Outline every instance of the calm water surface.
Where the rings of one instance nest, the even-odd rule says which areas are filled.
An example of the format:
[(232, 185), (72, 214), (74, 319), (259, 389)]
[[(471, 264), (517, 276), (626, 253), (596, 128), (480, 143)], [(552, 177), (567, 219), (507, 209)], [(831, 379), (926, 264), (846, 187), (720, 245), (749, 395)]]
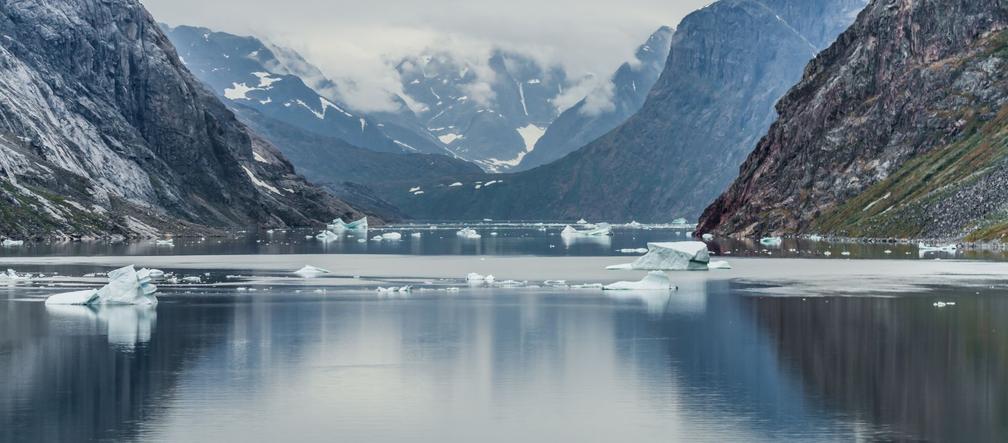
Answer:
[[(379, 298), (372, 292), (317, 293), (289, 288), (246, 294), (220, 289), (167, 289), (155, 311), (120, 308), (47, 308), (32, 297), (39, 288), (0, 288), (0, 440), (6, 441), (489, 441), (813, 441), (856, 440), (1006, 441), (1008, 435), (1008, 302), (1004, 295), (943, 288), (934, 293), (887, 298), (777, 298), (746, 295), (735, 282), (708, 282), (668, 296), (639, 294), (611, 298), (595, 291), (472, 289), (453, 295), (417, 293), (406, 298)], [(937, 298), (957, 299), (957, 306), (939, 309), (931, 304)]]
[[(552, 223), (536, 226), (531, 224), (485, 222), (469, 224), (417, 224), (397, 225), (356, 234), (344, 234), (334, 241), (323, 242), (314, 238), (315, 230), (299, 229), (253, 232), (239, 231), (224, 236), (203, 238), (183, 237), (175, 238), (173, 247), (157, 245), (154, 240), (119, 242), (96, 241), (27, 243), (23, 246), (0, 248), (0, 257), (43, 256), (92, 256), (267, 254), (394, 254), (417, 255), (518, 255), (553, 256), (607, 256), (636, 254), (633, 250), (646, 247), (647, 243), (691, 240), (692, 228), (661, 225), (634, 228), (615, 226), (612, 236), (596, 238), (568, 238), (558, 235), (565, 225)], [(896, 259), (962, 259), (1007, 260), (1004, 250), (962, 250), (953, 254), (941, 252), (920, 253), (916, 244), (867, 244), (787, 239), (779, 246), (766, 247), (755, 241), (719, 238), (708, 244), (712, 251), (723, 255), (789, 257)], [(471, 227), (481, 234), (481, 239), (463, 239), (455, 234), (463, 227)], [(391, 232), (401, 233), (400, 241), (373, 241), (374, 236)]]

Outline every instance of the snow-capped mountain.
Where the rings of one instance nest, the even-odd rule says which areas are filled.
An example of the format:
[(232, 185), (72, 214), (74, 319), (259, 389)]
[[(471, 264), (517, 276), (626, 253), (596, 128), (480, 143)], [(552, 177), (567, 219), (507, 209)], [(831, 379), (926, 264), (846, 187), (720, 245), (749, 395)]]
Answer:
[(388, 121), (378, 120), (368, 115), (355, 111), (338, 100), (338, 87), (295, 51), (268, 44), (254, 37), (244, 37), (197, 27), (161, 25), (175, 45), (181, 58), (188, 68), (231, 107), (249, 107), (267, 116), (327, 137), (337, 138), (355, 146), (382, 152), (446, 153), (442, 144), (427, 132), (416, 129), (422, 127), (402, 103), (402, 113), (387, 113)]
[(406, 94), (421, 106), (416, 114), (429, 131), (459, 157), (476, 162), (488, 171), (503, 171), (517, 166), (559, 115), (553, 101), (570, 84), (567, 74), (558, 67), (544, 67), (528, 57), (498, 50), (493, 52), (485, 63), (472, 63), (459, 60), (444, 52), (434, 52), (404, 59), (396, 66)]
[(0, 234), (42, 236), (51, 234), (82, 235), (114, 232), (138, 235), (155, 235), (161, 230), (194, 226), (231, 227), (255, 225), (302, 225), (360, 213), (298, 177), (282, 154), (243, 125), (183, 66), (172, 45), (137, 0), (10, 0), (0, 3), (0, 94), (0, 220)]
[(530, 169), (557, 160), (600, 137), (621, 124), (642, 108), (651, 89), (660, 77), (669, 53), (674, 30), (669, 27), (661, 27), (649, 37), (647, 41), (636, 50), (635, 61), (622, 64), (610, 79), (572, 107), (564, 111), (548, 128), (536, 145), (534, 150), (526, 155), (516, 170)]

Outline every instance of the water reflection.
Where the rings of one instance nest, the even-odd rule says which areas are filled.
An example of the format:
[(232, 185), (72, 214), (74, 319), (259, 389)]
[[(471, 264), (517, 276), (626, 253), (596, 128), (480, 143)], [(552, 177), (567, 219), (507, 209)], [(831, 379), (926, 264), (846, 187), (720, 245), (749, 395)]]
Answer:
[(133, 308), (54, 310), (29, 302), (0, 302), (0, 318), (12, 320), (0, 329), (0, 372), (0, 440), (35, 441), (121, 439), (189, 441), (239, 440), (364, 441), (590, 441), (744, 440), (929, 439), (1002, 440), (1005, 436), (1005, 359), (1008, 337), (996, 327), (1008, 318), (1008, 303), (994, 296), (974, 296), (958, 303), (956, 310), (935, 311), (928, 299), (841, 299), (757, 298), (740, 296), (730, 282), (687, 285), (674, 294), (601, 294), (592, 291), (466, 290), (457, 295), (378, 299), (371, 293), (329, 295), (276, 293), (241, 296), (209, 294), (163, 297), (155, 316)]
[(1008, 332), (1002, 326), (1008, 318), (1008, 301), (1001, 295), (975, 296), (952, 292), (936, 296), (957, 300), (955, 309), (935, 309), (930, 298), (810, 300), (801, 304), (773, 299), (749, 300), (747, 309), (757, 320), (765, 335), (773, 340), (780, 360), (820, 405), (879, 425), (891, 431), (896, 439), (928, 441), (1004, 441), (1008, 434)]

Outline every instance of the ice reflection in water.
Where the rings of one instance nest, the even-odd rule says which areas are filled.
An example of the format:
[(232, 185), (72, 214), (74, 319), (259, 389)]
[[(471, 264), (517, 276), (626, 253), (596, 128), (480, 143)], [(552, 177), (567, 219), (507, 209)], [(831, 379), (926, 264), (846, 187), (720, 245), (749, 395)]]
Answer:
[(381, 299), (371, 292), (316, 294), (268, 291), (240, 297), (233, 292), (163, 295), (155, 319), (129, 307), (107, 311), (52, 311), (35, 302), (0, 300), (0, 373), (8, 375), (0, 387), (0, 441), (80, 440), (273, 441), (296, 438), (302, 441), (666, 441), (677, 437), (695, 440), (770, 441), (787, 435), (800, 441), (866, 439), (1004, 441), (1008, 337), (998, 331), (1008, 319), (1008, 303), (1002, 294), (979, 295), (953, 290), (938, 296), (959, 301), (954, 309), (935, 310), (931, 297), (871, 298), (766, 298), (742, 296), (730, 282), (684, 285), (677, 293), (608, 295), (595, 291), (464, 289), (460, 294)]

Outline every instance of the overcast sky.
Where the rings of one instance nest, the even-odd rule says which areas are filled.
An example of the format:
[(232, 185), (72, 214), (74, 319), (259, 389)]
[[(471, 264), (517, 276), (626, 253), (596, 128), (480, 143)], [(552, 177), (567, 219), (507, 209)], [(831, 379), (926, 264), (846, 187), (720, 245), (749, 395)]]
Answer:
[(337, 81), (354, 80), (359, 86), (347, 100), (359, 108), (381, 108), (383, 90), (397, 91), (398, 84), (387, 64), (388, 60), (422, 52), (425, 48), (444, 49), (469, 59), (477, 58), (492, 46), (514, 50), (534, 56), (542, 62), (563, 65), (574, 77), (593, 72), (604, 79), (621, 63), (630, 59), (636, 47), (661, 25), (676, 26), (683, 16), (712, 0), (353, 0), (141, 0), (158, 20), (173, 25), (197, 25), (232, 33), (258, 36), (297, 50)]

